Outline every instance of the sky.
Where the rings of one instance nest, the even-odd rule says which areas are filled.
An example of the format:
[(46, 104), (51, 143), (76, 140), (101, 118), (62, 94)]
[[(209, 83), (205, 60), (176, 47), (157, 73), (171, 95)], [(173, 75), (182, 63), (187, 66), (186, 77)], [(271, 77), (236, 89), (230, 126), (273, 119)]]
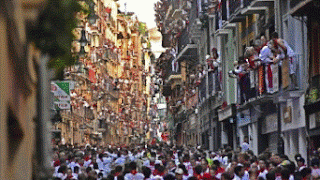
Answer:
[[(155, 18), (154, 14), (155, 14), (154, 8), (154, 4), (160, 0), (119, 0), (118, 2), (120, 5), (120, 10), (125, 13), (125, 8), (124, 4), (126, 3), (126, 8), (127, 12), (134, 12), (137, 16), (139, 21), (141, 22), (145, 22), (147, 25), (148, 29), (151, 29), (156, 27)], [(159, 42), (151, 42), (151, 48), (157, 58), (159, 57), (161, 53), (165, 50), (162, 46), (161, 41), (157, 41)]]
[(148, 29), (156, 27), (156, 24), (154, 20), (155, 18), (154, 13), (155, 15), (154, 8), (154, 3), (158, 2), (160, 0), (119, 0), (118, 2), (120, 5), (120, 9), (123, 13), (125, 10), (124, 2), (126, 5), (127, 12), (134, 12), (137, 16), (139, 21), (147, 23), (147, 27), (150, 28)]

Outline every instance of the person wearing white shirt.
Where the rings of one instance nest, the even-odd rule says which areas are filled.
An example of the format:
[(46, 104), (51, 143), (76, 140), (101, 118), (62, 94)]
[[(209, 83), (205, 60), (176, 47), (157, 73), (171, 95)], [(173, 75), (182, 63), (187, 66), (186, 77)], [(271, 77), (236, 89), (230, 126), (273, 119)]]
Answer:
[(225, 168), (227, 165), (228, 167), (229, 159), (228, 155), (225, 155), (222, 159), (222, 164)]
[(244, 166), (242, 164), (238, 164), (234, 169), (234, 176), (233, 180), (249, 180), (249, 173), (246, 171), (245, 170)]
[(103, 158), (103, 162), (104, 168), (103, 166), (104, 173), (108, 174), (108, 172), (109, 174), (111, 170), (110, 166), (112, 161), (112, 157), (105, 157)]
[(258, 178), (259, 177), (260, 177), (264, 179), (265, 180), (266, 180), (266, 176), (268, 173), (267, 167), (265, 161), (263, 160), (259, 160), (258, 166), (259, 170)]
[(245, 152), (249, 150), (249, 146), (248, 139), (249, 138), (245, 137), (243, 142), (241, 146), (242, 152)]
[(175, 171), (175, 178), (178, 180), (183, 180), (183, 175), (184, 173), (182, 169), (181, 168), (177, 168)]
[(123, 165), (125, 162), (125, 158), (126, 157), (122, 156), (120, 157), (115, 160), (115, 164), (119, 165)]
[(265, 72), (266, 89), (268, 93), (273, 93), (273, 77), (275, 69), (274, 69), (276, 65), (275, 65), (279, 60), (275, 58), (273, 53), (271, 49), (271, 44), (269, 43), (261, 49), (259, 57), (261, 60), (261, 61), (265, 66)]
[(104, 159), (103, 154), (99, 154), (98, 159), (97, 157), (96, 161), (98, 165), (99, 170), (103, 170), (104, 168), (104, 162), (103, 157)]
[(136, 163), (134, 162), (130, 162), (129, 166), (131, 170), (131, 172), (126, 174), (124, 177), (125, 180), (144, 180), (145, 177), (144, 174), (140, 173), (136, 171), (137, 167)]

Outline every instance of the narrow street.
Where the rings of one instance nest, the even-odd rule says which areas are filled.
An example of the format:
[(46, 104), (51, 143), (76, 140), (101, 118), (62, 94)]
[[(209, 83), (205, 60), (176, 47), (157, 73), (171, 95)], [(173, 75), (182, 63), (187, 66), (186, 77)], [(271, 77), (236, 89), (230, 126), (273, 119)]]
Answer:
[(0, 6), (0, 102), (0, 180), (40, 179), (85, 180), (97, 179), (120, 180), (164, 180), (168, 179), (191, 180), (242, 179), (246, 180), (289, 179), (320, 179), (320, 5), (319, 0), (27, 0), (4, 0)]

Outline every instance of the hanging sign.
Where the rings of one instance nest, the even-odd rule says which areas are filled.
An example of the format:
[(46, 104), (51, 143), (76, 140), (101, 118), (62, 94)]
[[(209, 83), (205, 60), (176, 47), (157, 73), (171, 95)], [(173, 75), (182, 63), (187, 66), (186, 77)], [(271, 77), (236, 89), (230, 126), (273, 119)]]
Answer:
[(70, 91), (74, 89), (74, 85), (72, 81), (52, 81), (51, 84), (51, 92), (52, 92), (54, 97), (54, 101), (55, 109), (70, 109), (70, 99), (71, 101), (70, 95)]

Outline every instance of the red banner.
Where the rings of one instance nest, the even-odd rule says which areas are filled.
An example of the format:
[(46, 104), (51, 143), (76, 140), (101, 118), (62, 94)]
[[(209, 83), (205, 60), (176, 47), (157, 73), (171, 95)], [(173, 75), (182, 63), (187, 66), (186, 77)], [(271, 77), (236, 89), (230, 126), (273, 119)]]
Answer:
[(89, 69), (89, 79), (92, 83), (96, 83), (95, 71), (93, 69)]

